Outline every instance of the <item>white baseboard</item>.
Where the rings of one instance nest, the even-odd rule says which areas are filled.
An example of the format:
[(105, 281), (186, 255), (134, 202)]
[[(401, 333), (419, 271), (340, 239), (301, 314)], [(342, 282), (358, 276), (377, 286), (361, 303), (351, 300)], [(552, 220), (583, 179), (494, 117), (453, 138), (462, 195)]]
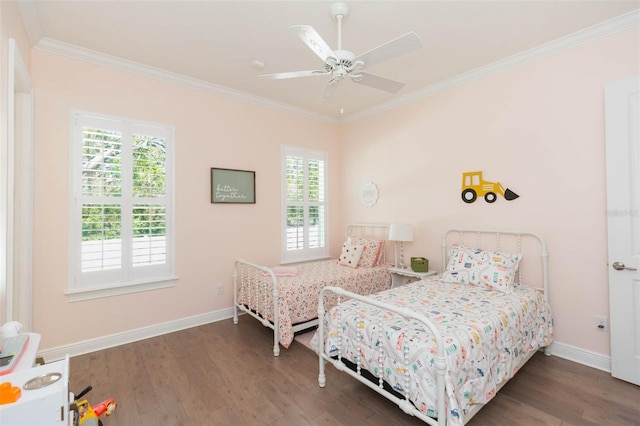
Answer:
[(597, 369), (611, 373), (611, 360), (610, 356), (605, 355), (566, 344), (558, 342), (554, 342), (551, 346), (551, 354), (555, 356)]
[(46, 363), (63, 359), (67, 354), (72, 357), (89, 353), (161, 335), (218, 321), (233, 317), (233, 308), (229, 307), (222, 310), (216, 311), (159, 324), (83, 341), (44, 350), (38, 351), (38, 356), (43, 358)]
[[(233, 307), (221, 310), (142, 328), (132, 330), (116, 334), (78, 342), (72, 344), (39, 351), (38, 355), (48, 362), (64, 359), (67, 354), (72, 357), (89, 353), (165, 334), (218, 321), (233, 317)], [(559, 342), (554, 342), (551, 347), (551, 354), (555, 356), (607, 372), (611, 372), (611, 361), (609, 356), (583, 349)]]

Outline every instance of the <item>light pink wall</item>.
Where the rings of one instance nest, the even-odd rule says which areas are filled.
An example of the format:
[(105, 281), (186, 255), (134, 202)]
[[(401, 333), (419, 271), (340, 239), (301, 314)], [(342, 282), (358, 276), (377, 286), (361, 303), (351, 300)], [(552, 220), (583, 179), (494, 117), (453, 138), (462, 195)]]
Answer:
[[(426, 256), (440, 270), (440, 236), (445, 229), (456, 226), (525, 229), (541, 233), (549, 244), (551, 300), (555, 316), (557, 341), (602, 354), (610, 354), (608, 333), (595, 331), (595, 315), (608, 315), (607, 245), (606, 222), (604, 110), (603, 94), (605, 83), (640, 74), (640, 36), (636, 28), (451, 90), (374, 117), (357, 122), (341, 129), (344, 192), (342, 201), (346, 220), (402, 222), (414, 224), (417, 241), (405, 246), (407, 256)], [(500, 198), (492, 205), (481, 200), (466, 205), (461, 199), (461, 173), (482, 170), (486, 180), (500, 182), (521, 196), (510, 202)], [(357, 198), (359, 186), (370, 179), (380, 187), (380, 200), (371, 209), (361, 206)]]
[[(33, 77), (36, 99), (35, 124), (34, 311), (34, 331), (42, 334), (42, 350), (227, 308), (232, 305), (232, 270), (235, 259), (244, 258), (266, 264), (277, 264), (279, 260), (280, 198), (280, 145), (285, 144), (309, 147), (329, 151), (331, 186), (336, 187), (340, 177), (335, 126), (287, 114), (68, 58), (33, 50)], [(72, 303), (64, 295), (67, 286), (69, 191), (69, 117), (71, 108), (174, 125), (176, 153), (176, 250), (178, 282), (174, 288)], [(232, 168), (256, 171), (256, 205), (214, 205), (210, 203), (210, 167)], [(218, 283), (225, 285), (223, 297), (215, 295)], [(329, 208), (332, 216), (339, 217), (337, 203)]]

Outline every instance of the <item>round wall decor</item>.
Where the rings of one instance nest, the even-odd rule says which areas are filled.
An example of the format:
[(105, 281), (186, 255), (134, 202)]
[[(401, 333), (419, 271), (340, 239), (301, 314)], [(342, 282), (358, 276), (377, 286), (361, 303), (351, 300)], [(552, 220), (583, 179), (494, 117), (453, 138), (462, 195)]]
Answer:
[(369, 207), (373, 206), (377, 201), (379, 197), (379, 192), (377, 186), (372, 182), (365, 182), (361, 187), (359, 193), (359, 198), (361, 202), (364, 206)]

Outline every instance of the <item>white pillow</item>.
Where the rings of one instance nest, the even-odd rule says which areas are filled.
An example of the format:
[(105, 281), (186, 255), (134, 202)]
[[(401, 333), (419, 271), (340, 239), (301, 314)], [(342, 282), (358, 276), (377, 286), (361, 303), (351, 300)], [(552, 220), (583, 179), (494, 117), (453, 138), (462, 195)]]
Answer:
[(449, 262), (446, 270), (443, 275), (443, 280), (450, 282), (454, 282), (483, 287), (490, 290), (496, 290), (504, 292), (510, 292), (515, 280), (518, 267), (522, 258), (522, 254), (513, 254), (487, 251), (479, 249), (474, 249), (462, 246), (455, 246), (451, 248)]
[(480, 284), (487, 289), (496, 290), (506, 292), (510, 292), (513, 286), (516, 282), (516, 276), (519, 265), (522, 258), (522, 254), (515, 254), (495, 252), (487, 252), (489, 257), (488, 265), (480, 271)]
[(486, 252), (479, 249), (475, 249), (463, 246), (458, 246), (454, 245), (450, 250), (449, 257), (449, 261), (446, 269), (443, 275), (443, 280), (450, 282), (456, 282), (464, 284), (479, 285), (478, 265), (482, 265), (486, 261), (487, 257)]
[(355, 244), (345, 243), (342, 248), (341, 254), (338, 260), (338, 264), (355, 268), (358, 266), (358, 263), (363, 253), (365, 246), (362, 244)]

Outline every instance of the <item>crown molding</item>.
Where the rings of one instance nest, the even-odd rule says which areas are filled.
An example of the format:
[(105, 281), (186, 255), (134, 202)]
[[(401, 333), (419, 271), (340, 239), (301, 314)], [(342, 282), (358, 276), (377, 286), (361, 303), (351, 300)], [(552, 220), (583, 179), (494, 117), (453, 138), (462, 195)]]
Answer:
[(338, 125), (350, 123), (391, 110), (465, 84), (553, 55), (640, 25), (640, 10), (636, 10), (604, 22), (492, 63), (461, 74), (371, 108), (337, 119), (284, 103), (275, 101), (197, 79), (102, 53), (70, 44), (42, 37), (37, 10), (28, 2), (18, 1), (31, 41), (38, 40), (34, 45), (35, 49), (65, 56), (122, 71), (129, 72), (236, 100), (311, 119)]
[(555, 40), (519, 53), (506, 58), (439, 82), (425, 88), (349, 116), (342, 120), (341, 123), (348, 123), (382, 113), (468, 83), (508, 70), (518, 67), (579, 46), (640, 25), (640, 10), (636, 10)]
[(16, 3), (32, 46), (33, 46), (44, 37), (42, 30), (40, 18), (36, 2), (32, 1), (17, 0)]
[(217, 95), (242, 102), (249, 103), (275, 110), (311, 119), (337, 124), (338, 121), (330, 117), (315, 113), (305, 109), (253, 95), (240, 91), (155, 67), (142, 64), (71, 44), (44, 37), (35, 44), (33, 48), (46, 52), (55, 54), (103, 66), (117, 70), (136, 74), (166, 82)]

